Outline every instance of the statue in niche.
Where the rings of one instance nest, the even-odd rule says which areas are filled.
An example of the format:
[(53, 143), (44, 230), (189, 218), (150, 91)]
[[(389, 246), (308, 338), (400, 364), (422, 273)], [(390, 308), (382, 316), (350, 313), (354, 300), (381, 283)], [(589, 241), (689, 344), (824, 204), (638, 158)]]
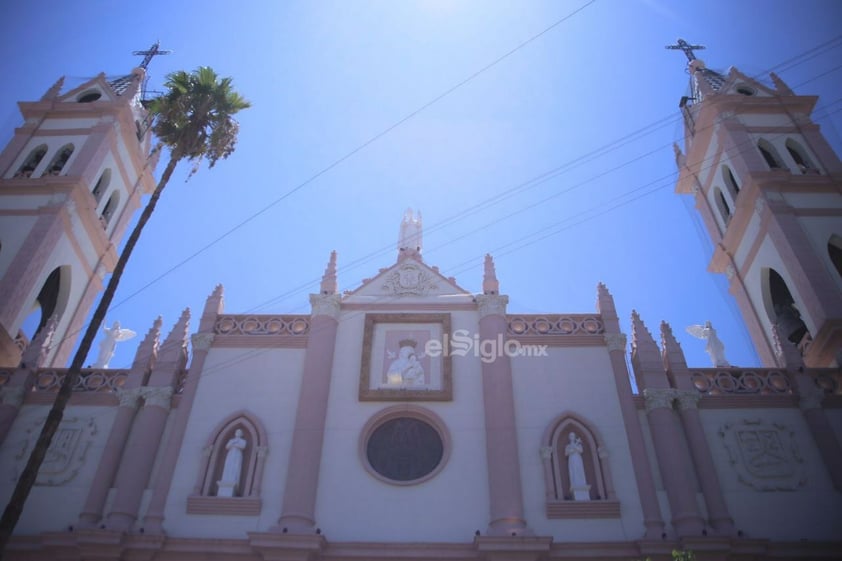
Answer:
[(117, 342), (125, 341), (136, 336), (136, 332), (128, 329), (121, 328), (119, 321), (115, 321), (111, 328), (103, 327), (105, 333), (105, 337), (100, 343), (100, 349), (98, 357), (94, 364), (94, 368), (108, 368), (110, 361), (114, 354)]
[(243, 430), (238, 428), (235, 432), (234, 437), (229, 440), (225, 446), (226, 452), (223, 468), (220, 480), (217, 482), (218, 486), (217, 496), (222, 497), (233, 497), (238, 490), (237, 487), (239, 483), (242, 468), (243, 458), (243, 452), (247, 445), (247, 441), (243, 437)]
[(727, 368), (731, 366), (725, 357), (725, 349), (724, 345), (718, 337), (715, 330), (712, 326), (710, 321), (706, 321), (704, 325), (694, 325), (686, 328), (687, 332), (697, 338), (707, 341), (705, 350), (710, 357), (714, 367), (721, 368)]
[(391, 363), (386, 374), (386, 383), (391, 386), (416, 387), (426, 385), (424, 369), (415, 351), (417, 341), (410, 339), (404, 339), (399, 342), (399, 351), (396, 357), (394, 353), (387, 351), (389, 358), (395, 358)]
[(584, 451), (584, 447), (581, 439), (576, 433), (571, 431), (568, 436), (569, 441), (565, 448), (565, 456), (567, 457), (568, 471), (571, 491), (573, 496), (573, 500), (580, 501), (586, 501), (590, 500), (590, 486), (587, 481), (582, 455)]

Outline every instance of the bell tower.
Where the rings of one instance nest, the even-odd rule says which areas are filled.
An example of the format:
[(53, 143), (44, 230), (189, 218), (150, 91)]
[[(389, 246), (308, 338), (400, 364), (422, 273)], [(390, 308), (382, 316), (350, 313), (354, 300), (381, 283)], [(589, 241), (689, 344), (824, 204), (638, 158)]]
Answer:
[(111, 79), (102, 74), (72, 89), (64, 88), (63, 77), (38, 100), (18, 103), (24, 120), (0, 155), (0, 365), (18, 366), (22, 350), (53, 316), (55, 329), (45, 365), (65, 366), (97, 294), (103, 289), (103, 276), (112, 271), (117, 259), (117, 248), (143, 194), (151, 193), (155, 185), (152, 173), (156, 159), (150, 156), (149, 116), (141, 104), (140, 91), (146, 69), (137, 68), (129, 75)]
[(823, 367), (840, 364), (842, 345), (842, 164), (811, 117), (818, 97), (795, 94), (777, 75), (770, 74), (771, 84), (762, 83), (732, 68), (724, 75), (708, 68), (692, 52), (700, 48), (681, 40), (673, 47), (686, 53), (690, 78), (690, 95), (682, 97), (679, 106), (684, 123), (684, 151), (675, 146), (679, 177), (675, 191), (692, 195), (715, 249), (708, 269), (725, 274), (763, 364), (769, 366), (782, 366), (781, 346), (775, 331), (798, 346), (808, 366)]

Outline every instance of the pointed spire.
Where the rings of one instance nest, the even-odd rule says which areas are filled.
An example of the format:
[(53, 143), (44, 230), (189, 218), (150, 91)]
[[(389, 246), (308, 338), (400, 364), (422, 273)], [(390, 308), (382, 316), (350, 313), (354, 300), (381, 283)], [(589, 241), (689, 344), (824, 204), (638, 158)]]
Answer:
[(770, 72), (770, 77), (778, 93), (782, 95), (795, 95), (792, 89), (774, 72)]
[(206, 301), (200, 321), (199, 326), (199, 332), (213, 332), (217, 317), (224, 311), (223, 284), (218, 284)]
[(42, 367), (46, 364), (49, 351), (51, 347), (52, 341), (58, 322), (57, 315), (52, 315), (44, 326), (37, 334), (24, 351), (21, 358), (21, 367), (24, 368), (36, 369)]
[(483, 294), (499, 294), (499, 282), (496, 276), (496, 271), (492, 256), (490, 254), (486, 254), (484, 262)]
[(664, 372), (660, 350), (651, 334), (645, 326), (637, 312), (632, 311), (632, 350), (631, 359), (639, 389), (648, 388), (668, 387)]
[(65, 76), (61, 76), (45, 93), (40, 100), (45, 101), (55, 99), (59, 94), (63, 86), (65, 80)]
[(132, 366), (133, 369), (145, 370), (151, 366), (153, 361), (156, 356), (159, 344), (162, 321), (162, 317), (158, 316), (142, 341), (138, 346)]
[(320, 293), (324, 295), (337, 293), (337, 279), (336, 266), (337, 254), (335, 250), (331, 252), (329, 262), (321, 281), (320, 289)]
[(183, 312), (164, 342), (159, 349), (158, 358), (158, 363), (179, 363), (182, 367), (186, 362), (186, 351), (188, 339), (188, 334), (190, 314), (189, 308), (186, 308)]
[(600, 282), (597, 287), (597, 299), (596, 308), (602, 319), (604, 328), (607, 333), (612, 333), (616, 334), (621, 332), (619, 321), (614, 300), (612, 296), (604, 283)]
[(671, 326), (667, 322), (662, 321), (660, 326), (662, 351), (665, 366), (670, 365), (677, 365), (686, 367), (686, 360), (683, 351), (673, 333)]

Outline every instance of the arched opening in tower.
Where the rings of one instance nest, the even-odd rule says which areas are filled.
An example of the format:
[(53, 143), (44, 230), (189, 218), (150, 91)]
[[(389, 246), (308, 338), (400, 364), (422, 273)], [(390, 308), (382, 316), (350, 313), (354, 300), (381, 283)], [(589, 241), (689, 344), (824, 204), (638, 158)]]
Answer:
[(23, 323), (22, 331), (28, 336), (31, 342), (46, 325), (50, 318), (55, 314), (62, 314), (69, 290), (69, 272), (66, 267), (57, 267), (52, 271), (43, 284), (33, 305), (33, 309)]
[(773, 269), (768, 269), (768, 287), (773, 313), (771, 318), (774, 324), (778, 326), (780, 336), (784, 337), (797, 346), (808, 332), (807, 326), (802, 319), (794, 299), (783, 278)]

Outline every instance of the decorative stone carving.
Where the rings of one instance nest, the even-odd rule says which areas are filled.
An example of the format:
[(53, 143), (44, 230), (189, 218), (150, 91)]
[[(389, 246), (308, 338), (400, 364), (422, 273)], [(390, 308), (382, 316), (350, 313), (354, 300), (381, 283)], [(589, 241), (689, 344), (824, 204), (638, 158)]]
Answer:
[(311, 314), (314, 317), (319, 315), (323, 315), (335, 318), (339, 317), (340, 309), (340, 296), (336, 294), (310, 294)]
[(116, 392), (119, 399), (119, 405), (122, 407), (130, 407), (135, 408), (138, 406), (141, 395), (141, 388), (124, 389), (120, 388)]
[(659, 408), (666, 408), (671, 409), (673, 400), (676, 399), (675, 390), (671, 389), (659, 389), (647, 388), (642, 391), (645, 399), (645, 406), (647, 413)]
[(14, 386), (12, 387), (4, 387), (0, 388), (0, 402), (4, 405), (10, 405), (18, 408), (22, 403), (24, 399), (26, 391), (24, 386)]
[(567, 457), (569, 480), (573, 499), (577, 501), (590, 501), (590, 486), (587, 482), (585, 473), (584, 462), (582, 456), (584, 448), (581, 438), (573, 432), (570, 432), (568, 436), (568, 443), (565, 447), (565, 456)]
[(697, 409), (699, 400), (702, 398), (698, 391), (694, 390), (675, 390), (675, 398), (678, 403), (679, 410)]
[(415, 262), (411, 261), (407, 261), (388, 274), (382, 287), (383, 290), (391, 294), (399, 296), (412, 295), (425, 295), (438, 288), (437, 279), (426, 268)]
[(729, 455), (730, 462), (740, 482), (759, 491), (786, 491), (798, 489), (806, 484), (806, 472), (803, 458), (799, 452), (794, 431), (786, 425), (758, 419), (745, 419), (725, 424), (717, 431)]
[(627, 338), (625, 334), (621, 333), (616, 333), (614, 334), (606, 334), (604, 337), (605, 342), (609, 352), (616, 351), (625, 351), (627, 343)]
[(552, 457), (553, 448), (550, 446), (542, 446), (539, 451), (541, 456), (542, 460), (550, 460)]
[(164, 387), (152, 387), (146, 386), (141, 388), (140, 389), (140, 393), (145, 402), (145, 406), (157, 406), (165, 409), (169, 409), (171, 405), (171, 400), (173, 393), (173, 388), (168, 386)]
[(727, 276), (728, 280), (732, 280), (736, 274), (736, 270), (732, 264), (728, 264), (725, 270), (726, 278)]
[(491, 315), (498, 315), (505, 316), (506, 312), (506, 308), (508, 301), (508, 296), (496, 294), (485, 294), (481, 295), (477, 295), (475, 299), (478, 306), (478, 310), (481, 318)]
[(214, 337), (214, 333), (196, 333), (191, 336), (191, 340), (193, 351), (208, 351), (213, 343)]
[(224, 461), (222, 473), (220, 479), (217, 483), (218, 487), (217, 496), (222, 497), (233, 497), (241, 489), (238, 489), (242, 469), (243, 459), (243, 452), (247, 446), (247, 442), (243, 437), (243, 429), (236, 429), (234, 437), (229, 440), (226, 444), (226, 453)]
[[(86, 460), (87, 452), (93, 443), (95, 436), (98, 432), (94, 417), (65, 417), (61, 422), (51, 442), (37, 476), (35, 485), (58, 486), (73, 480), (78, 474)], [(44, 424), (46, 416), (30, 423), (24, 432), (25, 438), (19, 444), (18, 453), (14, 456), (15, 466), (11, 480), (16, 481), (24, 468)]]

